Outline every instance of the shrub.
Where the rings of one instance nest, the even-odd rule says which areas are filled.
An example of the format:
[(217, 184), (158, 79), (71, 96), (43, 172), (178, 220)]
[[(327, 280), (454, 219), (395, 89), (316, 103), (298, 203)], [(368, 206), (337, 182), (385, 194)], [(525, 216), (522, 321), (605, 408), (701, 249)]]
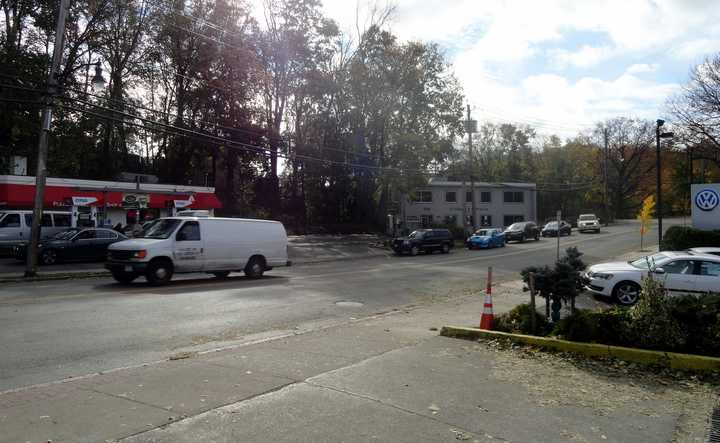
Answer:
[(720, 247), (720, 230), (701, 230), (690, 227), (678, 226), (672, 226), (664, 234), (661, 244), (661, 250), (684, 250), (689, 248), (706, 246), (708, 247), (713, 246)]
[(687, 338), (687, 343), (685, 347), (686, 352), (720, 356), (720, 294), (706, 294), (698, 297), (694, 296), (675, 297), (670, 300), (670, 308), (673, 316), (681, 326)]
[(651, 278), (644, 278), (638, 303), (630, 309), (631, 330), (634, 341), (641, 347), (649, 349), (666, 350), (676, 350), (683, 347), (686, 342), (686, 334), (675, 317), (673, 317), (671, 301), (660, 283)]
[(632, 342), (629, 327), (629, 313), (627, 308), (615, 307), (607, 310), (578, 310), (573, 314), (559, 321), (553, 329), (552, 334), (571, 341), (594, 342), (616, 345), (626, 345)]
[[(532, 310), (530, 304), (522, 304), (515, 307), (510, 311), (501, 315), (495, 316), (493, 324), (493, 329), (498, 331), (512, 333), (533, 334), (531, 320)], [(536, 323), (537, 331), (534, 331), (538, 334), (547, 330), (547, 321), (542, 314), (535, 312)]]

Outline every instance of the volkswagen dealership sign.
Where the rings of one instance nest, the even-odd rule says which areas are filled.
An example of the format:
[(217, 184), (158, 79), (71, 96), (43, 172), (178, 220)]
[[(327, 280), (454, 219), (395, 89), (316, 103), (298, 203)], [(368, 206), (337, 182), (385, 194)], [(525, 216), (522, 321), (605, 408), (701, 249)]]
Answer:
[(720, 183), (714, 184), (693, 184), (691, 188), (692, 197), (691, 201), (692, 209), (692, 219), (693, 227), (700, 229), (720, 229)]

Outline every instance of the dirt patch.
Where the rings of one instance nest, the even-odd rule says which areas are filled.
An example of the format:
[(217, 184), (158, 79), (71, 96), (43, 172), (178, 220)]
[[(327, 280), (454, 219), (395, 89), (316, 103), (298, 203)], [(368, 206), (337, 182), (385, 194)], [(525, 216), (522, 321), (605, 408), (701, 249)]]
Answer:
[(707, 442), (710, 414), (716, 405), (720, 388), (720, 374), (698, 375), (658, 368), (653, 368), (614, 359), (589, 359), (572, 354), (547, 352), (536, 348), (498, 341), (477, 343), (469, 348), (485, 352), (489, 349), (497, 355), (491, 376), (506, 382), (524, 386), (530, 394), (529, 401), (539, 406), (586, 407), (602, 417), (624, 410), (630, 410), (653, 418), (662, 413), (678, 417), (673, 442)]

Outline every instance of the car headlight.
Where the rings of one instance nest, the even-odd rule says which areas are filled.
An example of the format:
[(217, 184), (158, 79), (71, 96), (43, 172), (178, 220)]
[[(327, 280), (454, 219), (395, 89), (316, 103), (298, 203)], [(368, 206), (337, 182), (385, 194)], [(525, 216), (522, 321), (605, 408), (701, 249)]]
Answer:
[(147, 251), (145, 250), (134, 251), (132, 257), (135, 258), (141, 259), (146, 257), (147, 255)]
[(605, 273), (591, 273), (591, 278), (595, 278), (599, 279), (608, 280), (612, 278), (613, 276), (613, 274)]

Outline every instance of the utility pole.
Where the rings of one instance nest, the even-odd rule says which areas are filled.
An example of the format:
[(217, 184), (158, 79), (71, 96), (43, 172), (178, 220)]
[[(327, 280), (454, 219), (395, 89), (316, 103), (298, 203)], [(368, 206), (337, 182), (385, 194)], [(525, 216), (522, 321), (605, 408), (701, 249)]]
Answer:
[(474, 233), (477, 228), (476, 223), (476, 207), (474, 183), (474, 178), (473, 174), (474, 166), (472, 152), (472, 133), (477, 131), (477, 121), (471, 119), (471, 111), (469, 103), (467, 106), (467, 114), (466, 129), (468, 136), (469, 163), (470, 165), (469, 171), (471, 200), (471, 220), (472, 232)]
[(41, 226), (47, 170), (48, 139), (52, 117), (52, 109), (54, 97), (57, 93), (57, 76), (63, 52), (65, 23), (70, 0), (61, 0), (57, 19), (52, 62), (48, 75), (45, 103), (42, 114), (38, 148), (35, 190), (33, 215), (30, 242), (27, 252), (27, 257), (25, 277), (34, 277), (37, 272), (37, 261), (38, 245), (41, 233)]
[(607, 227), (609, 223), (610, 214), (608, 198), (608, 169), (609, 161), (608, 138), (608, 130), (606, 126), (603, 130), (604, 140), (604, 165), (603, 169), (604, 181), (604, 192), (603, 196), (605, 213), (605, 226)]
[(661, 160), (660, 137), (660, 127), (664, 124), (664, 120), (657, 120), (656, 133), (656, 193), (658, 230), (658, 246), (659, 248), (662, 240), (662, 206), (661, 183)]

